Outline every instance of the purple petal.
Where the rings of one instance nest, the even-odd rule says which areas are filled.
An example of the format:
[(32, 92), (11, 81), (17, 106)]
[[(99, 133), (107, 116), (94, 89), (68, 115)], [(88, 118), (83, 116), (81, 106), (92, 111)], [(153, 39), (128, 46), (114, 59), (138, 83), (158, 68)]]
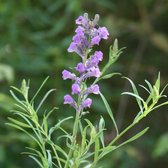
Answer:
[(81, 26), (78, 26), (76, 30), (74, 31), (79, 34), (84, 34), (85, 29)]
[(69, 79), (76, 80), (76, 75), (66, 70), (63, 70), (62, 73), (62, 77), (64, 80)]
[(83, 100), (82, 106), (81, 104), (82, 108), (86, 108), (87, 106), (89, 109), (92, 103), (92, 99), (88, 98), (84, 101)]
[(91, 43), (91, 45), (99, 45), (101, 38), (98, 36), (94, 36), (96, 37), (92, 38)]
[(81, 25), (85, 27), (88, 27), (89, 26), (89, 22), (90, 20), (85, 16), (80, 16), (75, 20), (77, 21), (75, 21), (77, 25)]
[(68, 104), (72, 105), (74, 103), (74, 99), (69, 95), (65, 95), (64, 98), (64, 104)]
[(79, 94), (81, 91), (80, 86), (77, 84), (73, 84), (72, 87), (72, 94)]
[(83, 63), (78, 63), (76, 69), (79, 73), (83, 73), (85, 71), (85, 67), (84, 67)]
[(109, 33), (106, 27), (99, 27), (98, 30), (99, 36), (104, 39), (107, 39), (109, 35)]
[(95, 84), (97, 85), (92, 85), (89, 89), (88, 87), (88, 92), (91, 93), (95, 94), (99, 94), (99, 85)]
[(77, 44), (76, 45), (81, 42), (82, 38), (80, 35), (76, 34), (77, 35), (73, 36), (73, 42)]
[(77, 50), (77, 44), (73, 42), (72, 42), (69, 47), (68, 50), (68, 52), (73, 52)]
[(95, 51), (94, 55), (95, 55), (96, 58), (100, 61), (102, 61), (103, 57), (103, 53), (100, 51)]
[(84, 24), (82, 23), (86, 20), (85, 19), (83, 16), (79, 16), (76, 20), (76, 22), (75, 20), (76, 24), (81, 25), (79, 24)]
[(87, 74), (86, 74), (85, 78), (92, 77), (100, 77), (101, 73), (98, 67), (93, 67), (89, 69)]

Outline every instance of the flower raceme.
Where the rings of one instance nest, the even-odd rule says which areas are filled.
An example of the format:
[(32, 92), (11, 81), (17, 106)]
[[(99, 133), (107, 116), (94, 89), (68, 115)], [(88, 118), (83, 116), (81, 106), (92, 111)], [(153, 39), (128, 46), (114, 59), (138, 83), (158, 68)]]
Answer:
[(74, 35), (71, 43), (68, 49), (68, 52), (74, 52), (81, 57), (82, 60), (76, 65), (75, 69), (77, 72), (78, 76), (75, 74), (67, 70), (63, 70), (62, 75), (63, 80), (70, 79), (74, 82), (72, 85), (72, 95), (78, 95), (78, 101), (75, 101), (72, 96), (68, 94), (64, 96), (64, 104), (68, 104), (75, 108), (76, 111), (80, 113), (82, 112), (84, 108), (90, 108), (90, 107), (92, 103), (92, 99), (88, 98), (88, 95), (92, 93), (95, 94), (99, 94), (99, 86), (96, 84), (92, 84), (91, 86), (87, 86), (86, 81), (87, 79), (92, 77), (99, 78), (101, 74), (99, 67), (100, 60), (101, 62), (103, 58), (103, 52), (99, 51), (92, 52), (92, 47), (99, 44), (102, 39), (107, 39), (109, 35), (108, 31), (106, 27), (99, 27), (98, 24), (99, 19), (99, 15), (96, 14), (93, 20), (89, 20), (87, 12), (83, 16), (79, 16), (76, 20), (76, 23), (78, 26), (75, 31), (76, 34)]

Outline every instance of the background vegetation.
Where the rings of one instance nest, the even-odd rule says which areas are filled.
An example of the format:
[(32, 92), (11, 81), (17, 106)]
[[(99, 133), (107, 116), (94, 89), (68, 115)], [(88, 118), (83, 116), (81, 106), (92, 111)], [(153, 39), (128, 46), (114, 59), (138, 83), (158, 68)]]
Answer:
[[(23, 78), (31, 80), (31, 93), (34, 93), (46, 76), (51, 76), (43, 91), (45, 92), (50, 88), (56, 88), (57, 90), (46, 103), (43, 110), (56, 106), (59, 108), (50, 122), (55, 123), (60, 118), (74, 114), (69, 107), (63, 105), (63, 95), (71, 90), (69, 89), (70, 83), (63, 81), (61, 77), (61, 73), (62, 69), (73, 66), (77, 62), (78, 57), (72, 54), (67, 54), (67, 48), (74, 33), (75, 26), (74, 21), (78, 16), (87, 11), (92, 18), (97, 12), (101, 15), (100, 25), (106, 25), (110, 32), (110, 39), (105, 42), (101, 43), (101, 49), (104, 53), (104, 61), (106, 61), (108, 52), (108, 48), (115, 38), (119, 38), (119, 47), (127, 47), (117, 63), (112, 68), (113, 72), (118, 71), (132, 79), (138, 84), (144, 84), (143, 78), (153, 82), (159, 71), (161, 72), (162, 84), (165, 85), (168, 81), (168, 0), (73, 0), (1, 0), (0, 3), (0, 167), (5, 168), (37, 168), (34, 162), (26, 156), (19, 153), (26, 150), (25, 146), (35, 147), (35, 144), (31, 141), (23, 134), (5, 125), (8, 116), (12, 115), (10, 111), (14, 103), (10, 96), (9, 91), (11, 85), (19, 86)], [(147, 126), (151, 127), (150, 131), (142, 138), (135, 142), (109, 155), (102, 161), (101, 165), (106, 168), (149, 168), (151, 167), (168, 168), (168, 148), (167, 144), (168, 140), (168, 107), (164, 107), (159, 111), (155, 112), (141, 123), (141, 124), (129, 133), (132, 134), (136, 131)], [(119, 125), (121, 129), (129, 123), (137, 111), (134, 100), (126, 96), (120, 96), (121, 92), (130, 89), (129, 84), (118, 76), (105, 82), (101, 83), (101, 89), (106, 96), (111, 105)], [(95, 97), (94, 103), (92, 107), (92, 112), (88, 115), (95, 123), (101, 114), (106, 118), (104, 107), (99, 98)], [(110, 120), (107, 124), (108, 129), (106, 134), (107, 144), (109, 139), (113, 137), (113, 130)], [(68, 123), (67, 128), (73, 123)], [(141, 94), (144, 94), (142, 89)]]

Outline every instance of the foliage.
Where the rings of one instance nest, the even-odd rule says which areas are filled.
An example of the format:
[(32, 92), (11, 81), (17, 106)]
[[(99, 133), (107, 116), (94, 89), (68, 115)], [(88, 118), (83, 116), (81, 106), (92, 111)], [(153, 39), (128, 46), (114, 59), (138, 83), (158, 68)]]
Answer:
[[(112, 38), (105, 42), (101, 45), (104, 55), (108, 56), (107, 45), (108, 47), (114, 38), (118, 38), (120, 42), (120, 46), (127, 46), (125, 53), (115, 65), (114, 63), (107, 72), (111, 71), (114, 72), (118, 71), (125, 76), (127, 76), (137, 83), (142, 83), (144, 78), (154, 83), (155, 75), (160, 71), (162, 75), (161, 85), (163, 85), (168, 81), (167, 72), (167, 48), (168, 20), (167, 0), (109, 0), (99, 1), (95, 0), (91, 1), (64, 0), (60, 1), (50, 0), (47, 1), (17, 0), (17, 2), (9, 0), (0, 0), (0, 32), (1, 36), (0, 41), (0, 64), (7, 65), (14, 72), (13, 81), (8, 81), (7, 72), (0, 82), (0, 112), (0, 167), (13, 168), (32, 167), (36, 167), (32, 161), (19, 153), (24, 150), (24, 146), (36, 147), (35, 143), (22, 133), (5, 126), (7, 120), (7, 116), (11, 115), (9, 109), (13, 109), (13, 102), (10, 97), (8, 89), (10, 85), (19, 86), (23, 78), (31, 79), (31, 85), (30, 98), (43, 81), (45, 77), (49, 75), (51, 79), (47, 82), (36, 101), (38, 103), (44, 92), (52, 88), (56, 88), (56, 93), (51, 95), (46, 101), (46, 103), (41, 107), (43, 111), (52, 106), (59, 106), (59, 112), (53, 113), (53, 117), (48, 120), (49, 124), (53, 124), (57, 120), (72, 115), (71, 111), (67, 108), (63, 110), (62, 105), (63, 95), (69, 90), (64, 86), (71, 84), (68, 82), (62, 82), (59, 77), (63, 68), (72, 66), (78, 59), (69, 55), (67, 58), (67, 48), (73, 34), (74, 26), (71, 21), (75, 19), (80, 13), (87, 12), (91, 15), (98, 13), (101, 15), (101, 22), (105, 24), (108, 28)], [(134, 134), (138, 129), (142, 129), (144, 124), (153, 128), (143, 137), (143, 141), (136, 141), (132, 147), (128, 145), (105, 158), (101, 161), (102, 165), (109, 165), (109, 167), (163, 167), (167, 167), (168, 161), (166, 153), (159, 157), (153, 157), (153, 151), (157, 146), (158, 141), (167, 130), (167, 112), (166, 108), (161, 108), (158, 113), (154, 113), (152, 118), (143, 120), (139, 126), (130, 130), (130, 134)], [(118, 76), (100, 83), (103, 92), (113, 112), (118, 124), (120, 130), (126, 126), (136, 114), (133, 112), (137, 110), (133, 98), (123, 95), (119, 102), (121, 90), (129, 90), (129, 85), (127, 81), (123, 82)], [(95, 102), (93, 103), (92, 110), (90, 114), (90, 120), (96, 125), (99, 119), (99, 115), (103, 115), (106, 122), (107, 129), (104, 134), (106, 143), (114, 136), (114, 131), (111, 127), (111, 120), (105, 112), (101, 98), (94, 97)], [(70, 120), (64, 123), (64, 127), (69, 129), (73, 122)], [(145, 98), (147, 93), (140, 89), (139, 92)], [(128, 136), (123, 136), (120, 141), (124, 140)], [(39, 117), (41, 120), (42, 115), (39, 111)], [(55, 140), (58, 135), (54, 135)], [(64, 145), (59, 141), (60, 144)]]
[[(30, 151), (23, 153), (28, 155), (42, 168), (48, 168), (57, 167), (72, 168), (72, 167), (76, 168), (80, 167), (91, 168), (97, 167), (97, 163), (109, 153), (137, 139), (146, 133), (149, 128), (148, 127), (124, 141), (124, 142), (117, 144), (116, 143), (120, 138), (145, 117), (154, 110), (164, 105), (168, 105), (168, 101), (158, 104), (159, 99), (166, 96), (163, 93), (167, 86), (167, 84), (161, 91), (160, 86), (160, 73), (153, 87), (146, 79), (146, 81), (148, 88), (141, 85), (140, 86), (146, 90), (149, 95), (145, 101), (139, 94), (137, 89), (133, 82), (129, 78), (125, 78), (130, 81), (133, 91), (134, 92), (125, 92), (122, 94), (127, 94), (133, 96), (136, 100), (140, 110), (130, 125), (120, 132), (115, 121), (114, 116), (106, 99), (101, 92), (100, 95), (108, 113), (110, 118), (111, 118), (116, 130), (116, 135), (114, 139), (112, 139), (110, 143), (106, 145), (104, 140), (105, 124), (105, 120), (101, 115), (98, 125), (94, 126), (87, 115), (86, 119), (76, 111), (72, 133), (70, 133), (63, 127), (63, 123), (74, 118), (72, 116), (65, 118), (57, 123), (53, 126), (49, 126), (48, 119), (53, 112), (55, 108), (48, 112), (44, 111), (42, 121), (39, 120), (39, 116), (38, 114), (41, 107), (46, 99), (54, 90), (54, 89), (49, 90), (44, 96), (38, 105), (35, 106), (36, 102), (35, 101), (40, 91), (47, 80), (45, 80), (35, 94), (32, 99), (29, 100), (29, 83), (24, 80), (22, 82), (21, 88), (12, 87), (14, 91), (10, 91), (13, 97), (16, 101), (16, 109), (12, 111), (21, 119), (8, 118), (12, 122), (7, 124), (18, 129), (25, 133), (35, 141), (38, 147), (37, 149), (31, 148), (26, 148)], [(110, 48), (109, 62), (105, 66), (102, 71), (102, 77), (104, 74), (105, 70), (109, 68), (115, 61), (112, 60), (118, 58), (121, 53), (117, 46), (118, 46), (117, 41), (115, 41), (113, 47), (114, 48)], [(61, 146), (57, 145), (58, 143), (52, 140), (52, 134), (57, 130), (62, 130), (62, 134), (58, 138), (65, 142), (67, 150), (62, 149)], [(14, 93), (16, 92), (22, 95), (23, 99), (21, 99)], [(96, 82), (102, 79), (101, 76), (97, 78)], [(79, 137), (80, 141), (77, 140)], [(32, 133), (30, 131), (31, 129)]]

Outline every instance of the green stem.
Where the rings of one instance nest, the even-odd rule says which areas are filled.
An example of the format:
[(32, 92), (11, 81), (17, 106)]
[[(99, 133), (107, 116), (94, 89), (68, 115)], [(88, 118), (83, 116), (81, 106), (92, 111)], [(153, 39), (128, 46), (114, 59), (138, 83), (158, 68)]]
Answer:
[(69, 151), (68, 156), (68, 158), (65, 165), (65, 168), (68, 168), (69, 164), (69, 162), (73, 154), (75, 145), (76, 145), (76, 140), (78, 128), (79, 122), (79, 115), (76, 111), (76, 116), (74, 125), (73, 130), (73, 134), (72, 138), (73, 136), (72, 143), (72, 147)]

